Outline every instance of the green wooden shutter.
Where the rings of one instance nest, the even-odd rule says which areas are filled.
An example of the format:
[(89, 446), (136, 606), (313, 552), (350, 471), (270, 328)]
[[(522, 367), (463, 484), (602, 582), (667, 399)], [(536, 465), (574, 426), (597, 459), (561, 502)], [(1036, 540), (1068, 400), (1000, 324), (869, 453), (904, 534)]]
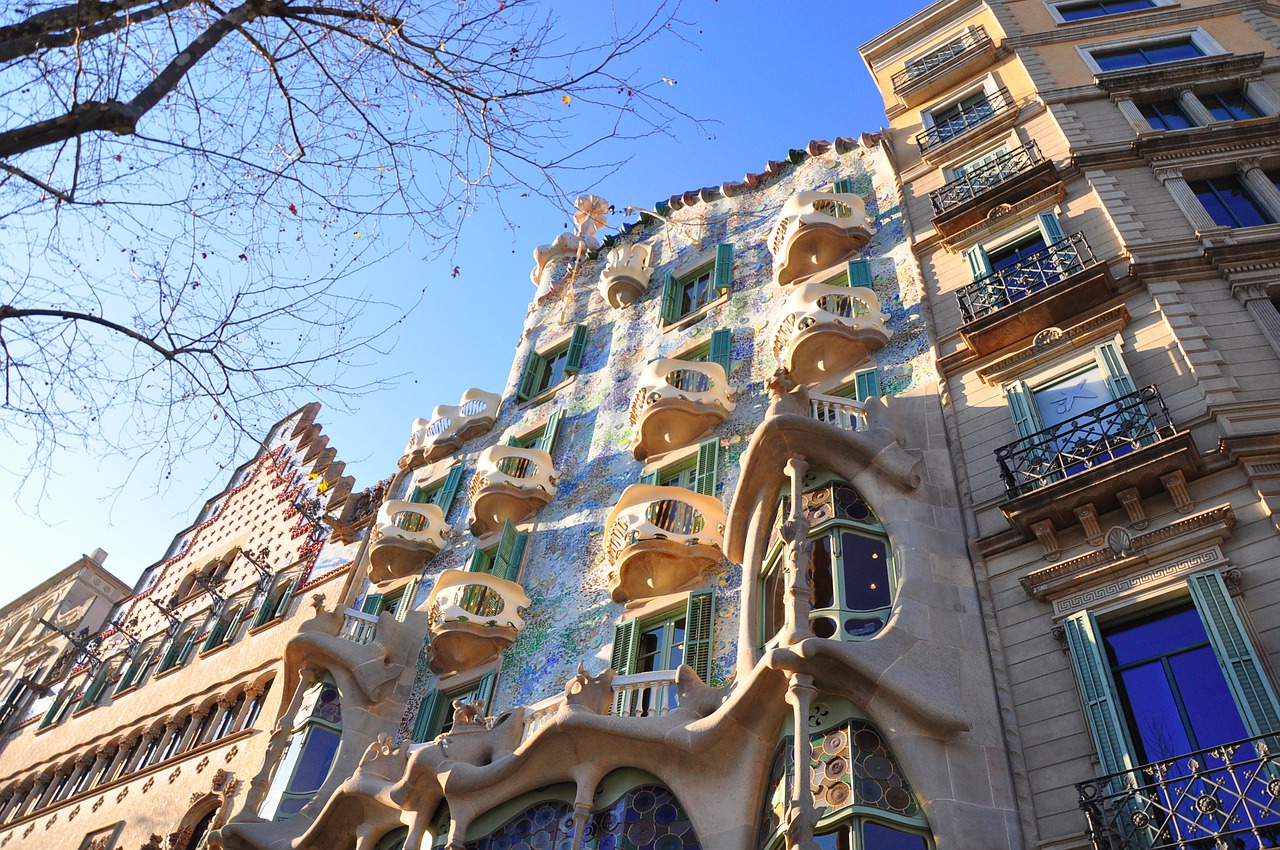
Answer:
[(680, 319), (680, 297), (681, 289), (678, 281), (672, 272), (668, 272), (664, 282), (661, 310), (661, 318), (664, 323), (672, 323)]
[(299, 577), (295, 577), (290, 582), (274, 608), (272, 619), (287, 617), (288, 611), (288, 607), (291, 602), (299, 581)]
[(477, 683), (472, 701), (479, 701), (482, 705), (482, 714), (487, 716), (496, 678), (496, 672), (490, 672)]
[(553, 452), (563, 414), (563, 408), (557, 408), (550, 416), (545, 424), (542, 432), (532, 447), (551, 453)]
[(175, 635), (171, 640), (162, 659), (158, 669), (162, 672), (169, 669), (175, 665), (177, 661), (177, 655), (182, 644), (182, 640), (180, 635)]
[(524, 443), (516, 436), (512, 436), (506, 441), (506, 445), (510, 447), (524, 447)]
[(1027, 437), (1043, 429), (1032, 392), (1024, 381), (1017, 381), (1005, 386), (1005, 393), (1015, 426), (1020, 437)]
[(713, 285), (719, 294), (723, 294), (729, 291), (732, 285), (732, 277), (733, 245), (729, 243), (717, 245), (716, 261), (713, 276)]
[(509, 519), (504, 526), (503, 532), (493, 560), (492, 573), (496, 577), (505, 579), (509, 581), (517, 581), (528, 533), (518, 531)]
[(853, 193), (852, 179), (844, 178), (834, 182), (832, 189), (832, 194), (849, 194)]
[(1037, 216), (1043, 235), (1045, 239), (1046, 245), (1052, 245), (1064, 239), (1065, 234), (1055, 214), (1051, 212), (1042, 212)]
[(403, 622), (407, 616), (408, 612), (413, 610), (414, 602), (420, 581), (420, 578), (414, 577), (404, 586), (403, 591), (396, 605), (394, 613), (394, 617), (396, 621)]
[(712, 332), (708, 360), (718, 364), (723, 368), (727, 379), (731, 368), (731, 354), (732, 332), (728, 327)]
[(484, 551), (478, 548), (473, 549), (464, 566), (465, 571), (477, 573), (484, 573), (489, 572), (489, 562), (488, 557)]
[(417, 504), (425, 504), (432, 502), (432, 497), (421, 487), (415, 486), (412, 490), (407, 501)]
[(719, 438), (712, 438), (699, 445), (694, 484), (695, 491), (704, 495), (715, 496), (719, 467)]
[(383, 596), (379, 593), (368, 593), (362, 603), (360, 609), (362, 613), (370, 614), (376, 616), (379, 612)]
[(214, 623), (210, 629), (201, 651), (207, 651), (220, 645), (227, 628), (227, 621), (220, 617)]
[(637, 661), (638, 650), (639, 622), (634, 619), (630, 619), (616, 625), (615, 634), (611, 657), (611, 666), (618, 675), (629, 675), (635, 672)]
[(107, 684), (110, 677), (114, 671), (109, 662), (102, 664), (97, 674), (83, 695), (77, 706), (77, 710), (96, 704)]
[(641, 484), (657, 486), (659, 483), (659, 472), (655, 470), (641, 475), (639, 481)]
[(1097, 346), (1094, 351), (1099, 366), (1106, 375), (1106, 382), (1114, 400), (1130, 394), (1136, 391), (1136, 386), (1115, 343), (1108, 342)]
[(873, 368), (860, 371), (855, 373), (855, 396), (858, 401), (865, 401), (871, 397), (879, 398), (882, 394), (877, 369)]
[(1099, 757), (1103, 774), (1110, 774), (1128, 770), (1134, 767), (1133, 751), (1125, 725), (1119, 713), (1117, 694), (1101, 643), (1101, 638), (1092, 614), (1086, 610), (1069, 616), (1063, 624), (1088, 723)]
[(422, 743), (434, 737), (433, 730), (440, 725), (435, 722), (441, 698), (440, 690), (434, 688), (423, 696), (411, 733), (412, 740), (416, 743)]
[(433, 494), (432, 502), (439, 507), (447, 519), (447, 517), (456, 495), (462, 474), (462, 465), (458, 464), (450, 468), (442, 484)]
[[(269, 589), (263, 596), (258, 608), (258, 610), (251, 624), (251, 628), (255, 628), (268, 622), (273, 618), (275, 605)], [(274, 586), (270, 589), (274, 590)]]
[(986, 252), (980, 244), (972, 248), (966, 252), (966, 257), (969, 263), (971, 274), (974, 282), (992, 273), (992, 269)]
[(711, 662), (714, 645), (713, 637), (714, 617), (714, 592), (709, 590), (691, 593), (688, 600), (686, 619), (685, 663), (693, 669), (704, 683), (710, 683)]
[(129, 664), (114, 690), (113, 693), (118, 694), (128, 689), (133, 683), (143, 665), (145, 658), (153, 651), (144, 648)]
[(229, 642), (233, 640), (248, 608), (248, 604), (247, 600), (245, 603), (241, 604), (225, 630), (224, 635), (225, 640)]
[(588, 334), (588, 327), (584, 324), (576, 324), (573, 330), (566, 357), (564, 369), (565, 373), (570, 374), (578, 372), (581, 368)]
[(543, 358), (535, 352), (531, 352), (522, 374), (517, 395), (518, 401), (525, 401), (532, 397), (541, 371), (544, 364)]
[(869, 259), (856, 259), (848, 261), (847, 266), (848, 287), (862, 287), (871, 288), (873, 284)]
[(1275, 693), (1262, 667), (1236, 607), (1218, 569), (1191, 576), (1187, 582), (1196, 607), (1250, 736), (1269, 734), (1280, 729), (1280, 714)]

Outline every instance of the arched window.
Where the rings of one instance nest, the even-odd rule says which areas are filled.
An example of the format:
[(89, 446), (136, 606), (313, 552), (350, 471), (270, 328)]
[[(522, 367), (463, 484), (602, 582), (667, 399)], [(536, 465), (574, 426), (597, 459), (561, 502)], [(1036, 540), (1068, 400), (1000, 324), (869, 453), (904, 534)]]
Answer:
[(341, 739), (342, 721), (340, 698), (336, 685), (327, 676), (316, 681), (310, 686), (299, 707), (287, 749), (277, 769), (260, 814), (264, 818), (282, 820), (289, 818), (314, 797), (329, 773)]
[(207, 850), (209, 833), (213, 830), (215, 821), (220, 811), (220, 807), (215, 807), (200, 817), (188, 830), (184, 829), (178, 832), (181, 850)]
[(235, 720), (246, 700), (245, 692), (241, 691), (234, 702), (230, 705), (222, 709), (218, 717), (218, 724), (211, 740), (221, 739), (235, 730)]
[[(805, 480), (804, 508), (811, 525), (813, 609), (810, 616), (812, 629), (819, 637), (841, 640), (863, 640), (877, 635), (886, 625), (896, 593), (898, 578), (888, 537), (879, 518), (854, 487), (831, 475), (819, 474)], [(771, 639), (783, 625), (785, 590), (785, 547), (776, 530), (762, 577), (762, 643)], [(790, 498), (784, 497), (779, 509), (779, 526), (790, 514)]]
[(382, 837), (376, 845), (375, 850), (403, 850), (408, 834), (408, 827), (400, 827), (391, 831)]
[(269, 680), (262, 687), (261, 691), (253, 698), (242, 722), (240, 726), (241, 731), (252, 727), (258, 718), (266, 698), (270, 690), (272, 682)]

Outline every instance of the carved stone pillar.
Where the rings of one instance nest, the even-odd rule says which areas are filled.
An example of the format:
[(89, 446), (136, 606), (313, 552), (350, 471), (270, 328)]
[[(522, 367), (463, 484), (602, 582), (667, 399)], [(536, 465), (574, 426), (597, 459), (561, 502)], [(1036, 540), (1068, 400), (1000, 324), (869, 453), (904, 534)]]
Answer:
[(142, 733), (136, 753), (130, 760), (130, 762), (126, 769), (126, 772), (132, 772), (141, 768), (150, 748), (150, 744), (159, 736), (160, 731), (156, 729), (150, 729)]
[(58, 792), (67, 776), (69, 771), (65, 766), (61, 766), (53, 771), (51, 780), (49, 781), (43, 794), (37, 804), (37, 808), (42, 808), (50, 804), (53, 800), (54, 795)]
[(1175, 202), (1191, 222), (1197, 231), (1210, 230), (1220, 226), (1212, 218), (1184, 179), (1180, 168), (1155, 168), (1155, 176), (1163, 183)]
[(1259, 158), (1254, 157), (1237, 160), (1237, 169), (1241, 180), (1253, 196), (1269, 215), (1273, 222), (1280, 222), (1280, 191), (1262, 169)]
[(1261, 79), (1245, 81), (1244, 92), (1249, 101), (1255, 105), (1264, 115), (1273, 116), (1280, 115), (1280, 98), (1272, 87)]
[(1188, 117), (1197, 125), (1204, 126), (1217, 122), (1217, 120), (1208, 110), (1189, 87), (1181, 90), (1178, 97), (1179, 104)]
[(794, 780), (785, 820), (786, 847), (790, 850), (818, 850), (813, 834), (821, 812), (817, 807), (811, 789), (811, 768), (812, 749), (809, 731), (809, 713), (816, 691), (811, 674), (791, 673), (786, 698), (793, 708), (794, 740)]
[(228, 711), (235, 705), (236, 697), (229, 695), (224, 695), (219, 697), (213, 710), (215, 714), (212, 724), (210, 723), (199, 743), (205, 743), (216, 739), (219, 727), (221, 726), (224, 713)]
[(107, 767), (117, 754), (118, 747), (114, 746), (104, 745), (97, 750), (95, 760), (90, 769), (90, 780), (95, 786), (102, 784)]
[(40, 801), (52, 778), (52, 773), (45, 771), (35, 777), (32, 787), (25, 796), (21, 807), (18, 811), (17, 817), (21, 817), (35, 811), (39, 806)]
[(779, 646), (789, 646), (814, 636), (808, 613), (813, 610), (813, 590), (809, 581), (813, 543), (809, 538), (809, 516), (804, 509), (804, 475), (809, 469), (809, 462), (798, 455), (787, 461), (786, 470), (791, 479), (791, 514), (782, 525), (782, 538), (787, 543), (786, 566), (786, 603), (783, 607), (783, 625)]
[(1153, 128), (1130, 96), (1122, 96), (1113, 98), (1123, 116), (1138, 134), (1150, 132)]
[(85, 754), (77, 758), (74, 769), (68, 783), (68, 793), (64, 796), (70, 796), (76, 792), (77, 786), (81, 779), (90, 768), (92, 766), (94, 758), (92, 754)]
[(134, 745), (138, 742), (138, 736), (134, 735), (124, 739), (118, 749), (108, 769), (108, 776), (113, 779), (121, 774), (126, 762), (132, 757)]
[(0, 823), (4, 823), (15, 802), (15, 798), (19, 797), (19, 793), (16, 787), (0, 792)]
[(29, 796), (35, 784), (34, 778), (29, 778), (19, 784), (5, 811), (4, 822), (15, 820), (21, 816), (21, 811)]
[(262, 695), (264, 688), (260, 685), (254, 685), (245, 688), (244, 693), (245, 698), (238, 713), (235, 718), (231, 731), (239, 731), (243, 726), (245, 721), (253, 707), (254, 700)]
[(296, 712), (300, 706), (308, 685), (316, 672), (314, 668), (304, 667), (299, 672), (299, 680), (294, 690), (291, 701), (276, 727), (272, 730), (264, 758), (262, 767), (250, 782), (246, 795), (245, 810), (256, 814), (286, 747), (294, 724)]

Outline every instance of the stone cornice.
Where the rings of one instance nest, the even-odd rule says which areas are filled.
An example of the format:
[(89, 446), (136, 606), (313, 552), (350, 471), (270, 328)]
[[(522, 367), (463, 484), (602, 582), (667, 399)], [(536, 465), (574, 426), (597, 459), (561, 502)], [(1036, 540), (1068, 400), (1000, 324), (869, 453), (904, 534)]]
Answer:
[[(1108, 72), (1096, 75), (1094, 80), (1099, 89), (1109, 93), (1157, 91), (1172, 88), (1182, 87), (1198, 83), (1259, 73), (1264, 59), (1264, 53), (1259, 52), (1242, 55), (1226, 54), (1210, 56), (1130, 70)], [(1197, 17), (1203, 16), (1204, 9), (1196, 9)]]
[(1115, 334), (1126, 326), (1131, 316), (1124, 305), (1120, 305), (1078, 324), (1052, 334), (1038, 335), (1038, 341), (990, 364), (977, 372), (979, 379), (989, 385), (998, 385), (1011, 375), (1031, 367), (1051, 360), (1065, 353), (1092, 342)]
[(977, 242), (1010, 223), (1023, 219), (1032, 214), (1059, 202), (1065, 197), (1065, 185), (1061, 181), (1034, 194), (1015, 204), (998, 206), (982, 221), (941, 240), (941, 244), (953, 252), (959, 252), (964, 247)]

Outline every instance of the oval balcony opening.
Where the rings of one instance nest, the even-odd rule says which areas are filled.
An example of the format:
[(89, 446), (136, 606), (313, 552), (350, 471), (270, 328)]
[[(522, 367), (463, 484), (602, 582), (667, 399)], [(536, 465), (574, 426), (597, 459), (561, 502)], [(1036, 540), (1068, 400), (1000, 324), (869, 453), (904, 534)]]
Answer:
[(460, 448), (465, 441), (486, 431), (494, 424), (501, 397), (475, 389), (469, 389), (464, 393), (457, 406), (441, 405), (434, 408), (430, 421), (416, 419), (410, 439), (400, 463), (401, 468), (416, 468), (443, 458)]
[(537, 477), (539, 473), (539, 467), (528, 457), (510, 456), (502, 459), (498, 462), (497, 467), (500, 472), (513, 478), (524, 479)]
[(773, 255), (774, 277), (778, 284), (785, 286), (836, 265), (852, 257), (870, 240), (872, 233), (864, 202), (860, 196), (851, 192), (828, 192), (807, 190), (798, 192), (786, 201), (768, 244)]
[(491, 446), (483, 451), (478, 459), (476, 472), (472, 479), (470, 490), (471, 508), (467, 524), (473, 535), (483, 537), (502, 529), (508, 521), (517, 525), (532, 519), (537, 512), (555, 497), (557, 474), (549, 452), (543, 449), (514, 446)]
[(698, 533), (705, 527), (705, 518), (692, 506), (680, 501), (669, 499), (664, 499), (650, 504), (646, 512), (647, 519), (661, 530), (675, 534), (690, 536)]
[(376, 583), (386, 582), (416, 573), (428, 559), (435, 556), (443, 546), (445, 536), (450, 530), (440, 507), (434, 504), (395, 500), (389, 500), (381, 505), (373, 525), (370, 547), (370, 579)]
[(520, 612), (531, 603), (519, 584), (485, 573), (447, 570), (441, 573), (427, 602), (430, 636), (430, 668), (439, 675), (448, 675), (475, 668), (496, 659), (503, 649), (511, 645), (525, 625)]
[(488, 408), (488, 404), (482, 399), (473, 399), (461, 406), (460, 411), (461, 415), (469, 417), (479, 415), (485, 412)]
[(394, 516), (392, 522), (395, 527), (404, 531), (411, 532), (420, 532), (426, 530), (429, 525), (429, 521), (426, 516), (415, 511), (399, 511)]
[(846, 372), (864, 361), (887, 343), (891, 335), (881, 316), (878, 298), (873, 290), (864, 286), (851, 287), (824, 283), (806, 283), (794, 288), (787, 300), (787, 309), (774, 335), (774, 354), (798, 381), (812, 383)]
[(460, 588), (456, 598), (456, 603), (459, 608), (481, 619), (492, 619), (501, 615), (505, 607), (505, 602), (501, 595), (490, 588), (480, 585), (468, 585)]
[(630, 447), (637, 460), (690, 445), (706, 436), (732, 412), (735, 406), (729, 399), (729, 388), (724, 368), (716, 362), (697, 362), (669, 359), (660, 359), (649, 363), (641, 374), (630, 410), (630, 418), (633, 428)]
[(820, 310), (841, 318), (861, 318), (870, 315), (870, 309), (865, 302), (850, 295), (842, 294), (829, 294), (820, 297), (816, 303)]
[(703, 373), (685, 369), (679, 369), (669, 373), (665, 378), (668, 384), (683, 392), (702, 393), (709, 392), (713, 385), (711, 378)]

